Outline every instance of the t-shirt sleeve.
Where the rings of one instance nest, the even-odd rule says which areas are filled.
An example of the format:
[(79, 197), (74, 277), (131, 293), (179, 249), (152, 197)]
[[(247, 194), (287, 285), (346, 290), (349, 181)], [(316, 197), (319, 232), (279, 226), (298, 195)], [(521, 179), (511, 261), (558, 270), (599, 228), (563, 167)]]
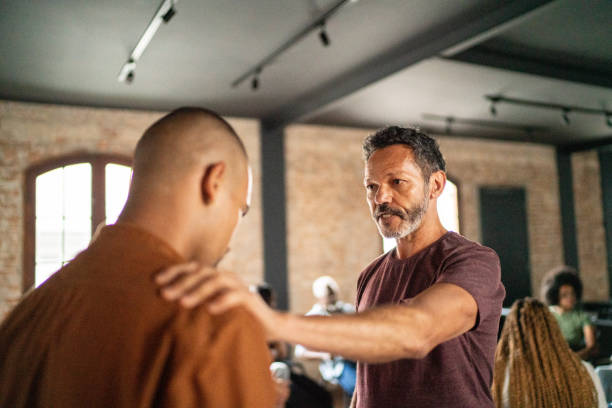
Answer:
[(480, 246), (476, 246), (458, 251), (446, 259), (442, 267), (441, 273), (436, 283), (449, 283), (457, 285), (467, 291), (477, 303), (478, 311), (476, 322), (472, 330), (476, 329), (480, 323), (493, 314), (497, 316), (501, 310), (502, 302), (505, 296), (505, 291), (501, 282), (501, 272), (499, 258), (493, 250)]
[(593, 322), (591, 318), (586, 312), (582, 311), (579, 313), (581, 313), (580, 318), (582, 327), (588, 326), (592, 326), (593, 324)]
[(177, 337), (170, 366), (174, 368), (166, 374), (170, 379), (168, 388), (162, 391), (164, 397), (163, 407), (240, 407), (269, 408), (274, 406), (275, 392), (269, 368), (271, 358), (265, 340), (262, 328), (246, 310), (239, 308), (219, 316), (209, 317), (204, 324), (196, 318), (193, 324), (187, 323)]

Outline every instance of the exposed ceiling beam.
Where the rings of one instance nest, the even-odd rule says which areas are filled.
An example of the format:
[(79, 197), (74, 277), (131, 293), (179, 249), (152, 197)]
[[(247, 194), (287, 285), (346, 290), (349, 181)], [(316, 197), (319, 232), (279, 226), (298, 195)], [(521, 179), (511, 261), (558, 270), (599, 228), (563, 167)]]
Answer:
[(400, 46), (387, 52), (348, 72), (290, 103), (283, 108), (261, 119), (269, 127), (282, 127), (303, 117), (328, 104), (367, 86), (390, 75), (426, 59), (436, 56), (450, 49), (462, 49), (462, 44), (472, 44), (476, 41), (483, 41), (499, 33), (502, 26), (504, 30), (523, 21), (544, 6), (554, 1), (552, 0), (517, 0), (508, 3), (504, 3), (488, 11), (476, 15), (464, 16), (451, 22), (447, 22), (405, 42)]
[(589, 150), (600, 149), (612, 149), (612, 135), (605, 137), (598, 136), (598, 139), (594, 139), (588, 142), (578, 142), (562, 144), (558, 146), (559, 151), (566, 153), (571, 153)]
[(546, 61), (514, 56), (491, 50), (482, 46), (478, 46), (447, 58), (451, 60), (471, 63), (479, 65), (535, 75), (590, 85), (612, 88), (612, 71), (604, 72), (593, 71), (573, 66), (567, 66), (551, 63)]

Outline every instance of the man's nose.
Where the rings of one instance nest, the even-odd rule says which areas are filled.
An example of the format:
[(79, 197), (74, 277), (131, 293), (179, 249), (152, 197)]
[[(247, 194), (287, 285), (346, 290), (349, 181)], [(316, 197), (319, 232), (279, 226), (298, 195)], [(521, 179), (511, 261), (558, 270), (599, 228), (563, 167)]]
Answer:
[(392, 194), (390, 190), (386, 186), (382, 185), (377, 189), (377, 190), (375, 194), (375, 202), (378, 206), (379, 205), (383, 203), (387, 203), (391, 202)]

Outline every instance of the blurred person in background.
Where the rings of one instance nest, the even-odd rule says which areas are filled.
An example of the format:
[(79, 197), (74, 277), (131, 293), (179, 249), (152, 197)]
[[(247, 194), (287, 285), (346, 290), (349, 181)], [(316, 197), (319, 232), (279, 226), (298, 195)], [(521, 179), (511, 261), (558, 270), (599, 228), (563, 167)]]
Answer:
[[(354, 392), (356, 377), (356, 363), (350, 360), (347, 360), (340, 356), (335, 356), (330, 353), (310, 350), (300, 345), (296, 345), (295, 350), (295, 357), (303, 359), (315, 359), (320, 360), (319, 369), (322, 378), (326, 381), (340, 386), (349, 400)], [(316, 302), (306, 316), (330, 316), (336, 314), (355, 313), (355, 309), (353, 305), (344, 302), (338, 299), (340, 290), (336, 281), (331, 276), (321, 276), (314, 281), (312, 289)]]
[[(332, 397), (329, 392), (314, 381), (306, 376), (300, 366), (290, 359), (290, 349), (289, 344), (279, 341), (269, 341), (268, 345), (272, 359), (274, 360), (270, 366), (270, 370), (273, 376), (276, 386), (276, 407), (295, 408), (331, 408), (332, 404)], [(251, 292), (257, 293), (268, 306), (274, 309), (276, 308), (276, 296), (274, 291), (270, 285), (264, 282), (257, 285), (253, 285), (249, 288)]]
[(590, 316), (581, 309), (580, 304), (582, 297), (582, 283), (575, 269), (568, 266), (561, 266), (548, 272), (544, 279), (542, 287), (543, 297), (558, 322), (564, 337), (572, 350), (576, 352), (583, 360), (588, 360), (594, 357), (597, 351), (596, 332)]

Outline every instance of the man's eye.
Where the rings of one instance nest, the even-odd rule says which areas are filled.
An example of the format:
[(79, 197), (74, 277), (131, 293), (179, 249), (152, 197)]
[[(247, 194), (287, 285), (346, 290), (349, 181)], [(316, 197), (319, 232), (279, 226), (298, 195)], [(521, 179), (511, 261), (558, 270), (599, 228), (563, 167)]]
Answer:
[(366, 190), (371, 191), (376, 187), (372, 184), (368, 184), (367, 186), (366, 184)]
[(402, 183), (400, 182), (403, 182), (403, 180), (399, 179), (393, 179), (393, 183), (394, 185), (398, 185)]

